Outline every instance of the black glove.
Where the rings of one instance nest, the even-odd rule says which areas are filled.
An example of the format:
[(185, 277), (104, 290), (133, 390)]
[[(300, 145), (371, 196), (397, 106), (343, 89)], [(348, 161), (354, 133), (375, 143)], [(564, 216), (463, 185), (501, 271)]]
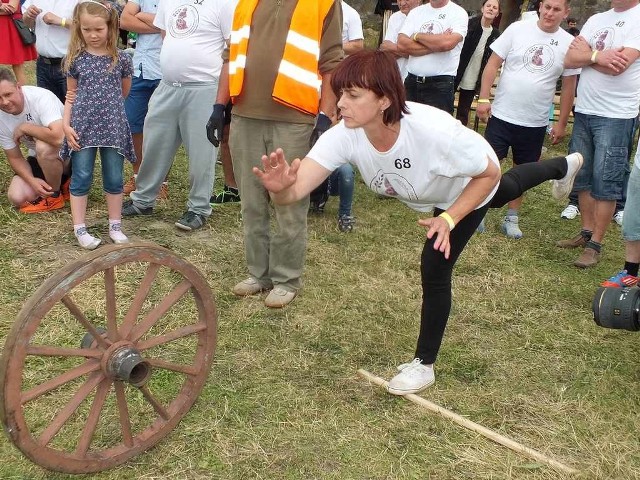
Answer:
[(330, 128), (332, 123), (330, 118), (322, 112), (317, 116), (315, 125), (310, 138), (309, 146), (312, 148), (320, 136)]
[(208, 140), (216, 147), (218, 147), (222, 138), (225, 121), (225, 110), (226, 106), (222, 104), (215, 104), (213, 107), (213, 111), (206, 125), (206, 132)]

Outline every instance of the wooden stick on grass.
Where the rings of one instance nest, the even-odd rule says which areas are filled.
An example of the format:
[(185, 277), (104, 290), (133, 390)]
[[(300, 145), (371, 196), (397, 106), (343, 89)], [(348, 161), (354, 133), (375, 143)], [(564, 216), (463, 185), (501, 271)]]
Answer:
[[(408, 394), (403, 396), (408, 400), (442, 416), (451, 420), (459, 425), (471, 430), (515, 451), (523, 454), (565, 473), (572, 474), (580, 473), (577, 470), (561, 463), (535, 450), (525, 446), (515, 441), (459, 415), (453, 412), (414, 394)], [(363, 369), (359, 369), (356, 373), (373, 383), (382, 387), (386, 388), (389, 383), (385, 380), (376, 376)]]

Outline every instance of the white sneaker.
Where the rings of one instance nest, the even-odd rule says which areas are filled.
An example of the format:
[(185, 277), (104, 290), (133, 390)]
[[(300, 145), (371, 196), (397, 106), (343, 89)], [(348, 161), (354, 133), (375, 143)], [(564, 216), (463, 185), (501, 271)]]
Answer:
[(502, 229), (506, 236), (513, 239), (519, 239), (523, 237), (523, 234), (519, 227), (519, 220), (518, 216), (513, 215), (505, 216), (502, 225)]
[(560, 200), (567, 197), (570, 194), (575, 178), (583, 163), (583, 158), (581, 154), (576, 152), (566, 156), (567, 164), (567, 173), (561, 180), (553, 180), (552, 187), (552, 195), (555, 199)]
[(424, 365), (419, 358), (415, 358), (412, 362), (400, 365), (397, 369), (401, 372), (390, 380), (388, 386), (388, 392), (394, 395), (405, 395), (419, 392), (431, 385), (435, 382), (435, 378), (433, 365)]
[(622, 226), (623, 222), (624, 210), (619, 210), (621, 211), (616, 212), (614, 216), (613, 215), (613, 220), (620, 226)]
[(561, 212), (560, 217), (564, 219), (568, 219), (570, 220), (575, 218), (580, 215), (580, 213), (579, 209), (576, 205), (570, 204)]
[(85, 249), (89, 250), (93, 250), (97, 248), (101, 244), (101, 240), (89, 234), (86, 227), (81, 227), (74, 232), (80, 246)]
[(121, 227), (121, 223), (119, 222), (109, 223), (109, 236), (114, 244), (126, 244), (130, 242), (127, 236), (122, 232)]

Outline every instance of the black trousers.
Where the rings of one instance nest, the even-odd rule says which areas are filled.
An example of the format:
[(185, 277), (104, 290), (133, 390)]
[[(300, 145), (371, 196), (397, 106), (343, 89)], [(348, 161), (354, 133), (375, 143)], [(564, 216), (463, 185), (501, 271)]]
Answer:
[[(497, 192), (487, 205), (472, 212), (462, 219), (450, 233), (450, 258), (445, 260), (444, 254), (434, 249), (435, 237), (426, 240), (421, 257), (421, 276), (423, 293), (420, 330), (415, 357), (420, 358), (424, 364), (434, 363), (440, 347), (449, 316), (452, 302), (451, 287), (452, 272), (457, 260), (489, 208), (499, 208), (519, 197), (526, 191), (548, 180), (564, 178), (567, 171), (567, 163), (565, 157), (559, 157), (544, 161), (518, 165), (503, 174)], [(443, 210), (435, 209), (434, 216), (439, 215)]]
[(456, 119), (460, 121), (464, 126), (468, 125), (470, 111), (471, 107), (475, 94), (475, 90), (467, 90), (459, 89), (458, 104), (456, 114)]

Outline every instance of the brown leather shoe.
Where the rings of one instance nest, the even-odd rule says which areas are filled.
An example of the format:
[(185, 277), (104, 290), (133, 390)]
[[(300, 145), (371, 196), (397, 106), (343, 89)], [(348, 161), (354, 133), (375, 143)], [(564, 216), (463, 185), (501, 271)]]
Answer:
[(599, 262), (600, 254), (595, 249), (586, 247), (578, 259), (574, 263), (575, 266), (581, 268), (588, 268), (594, 266)]
[(562, 248), (584, 248), (588, 240), (580, 234), (570, 239), (562, 240), (556, 242), (556, 246)]
[(123, 194), (128, 196), (131, 192), (136, 190), (135, 176), (131, 176), (127, 182), (123, 185)]

